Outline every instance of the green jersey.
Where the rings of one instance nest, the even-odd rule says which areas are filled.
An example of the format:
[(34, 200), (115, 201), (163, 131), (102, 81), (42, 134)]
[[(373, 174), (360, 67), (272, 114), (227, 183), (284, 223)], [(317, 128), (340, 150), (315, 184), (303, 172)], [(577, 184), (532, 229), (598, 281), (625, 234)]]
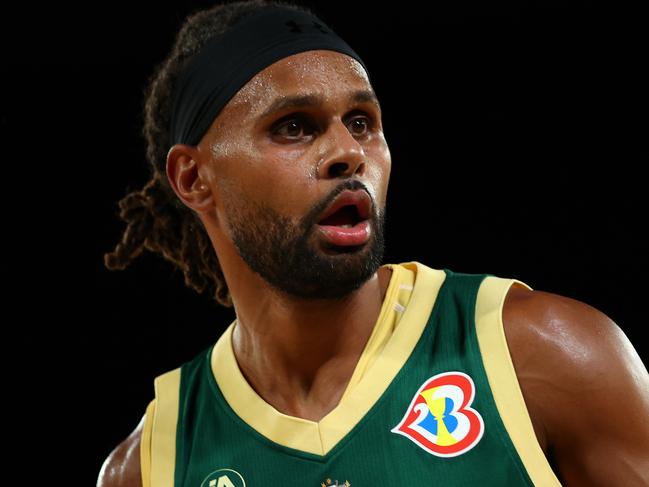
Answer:
[(240, 371), (232, 347), (232, 333), (237, 323), (235, 319), (219, 339), (191, 360), (155, 378), (155, 396), (147, 409), (141, 452), (143, 487), (257, 487), (280, 484), (303, 487), (402, 485), (411, 487), (448, 486), (560, 486), (559, 482), (538, 443), (509, 354), (502, 321), (502, 308), (507, 291), (515, 283), (532, 288), (517, 279), (507, 279), (488, 274), (469, 274), (433, 269), (418, 262), (386, 265), (393, 270), (378, 320), (350, 381), (338, 405), (318, 422), (281, 413), (257, 394)]

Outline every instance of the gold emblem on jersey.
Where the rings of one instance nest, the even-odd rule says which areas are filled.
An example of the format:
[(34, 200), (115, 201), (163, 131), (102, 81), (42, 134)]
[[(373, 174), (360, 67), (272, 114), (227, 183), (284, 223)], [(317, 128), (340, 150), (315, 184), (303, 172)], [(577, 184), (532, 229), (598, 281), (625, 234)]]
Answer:
[(329, 478), (328, 477), (325, 481), (321, 483), (321, 487), (351, 487), (351, 483), (347, 480), (344, 481), (344, 483), (339, 483), (338, 480), (333, 481)]

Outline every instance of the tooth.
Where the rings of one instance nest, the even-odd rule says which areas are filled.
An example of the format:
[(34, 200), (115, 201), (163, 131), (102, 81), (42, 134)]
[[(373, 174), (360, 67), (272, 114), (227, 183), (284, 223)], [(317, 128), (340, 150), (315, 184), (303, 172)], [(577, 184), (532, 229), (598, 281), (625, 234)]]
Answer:
[(351, 224), (344, 224), (339, 226), (342, 226), (340, 227), (346, 228), (350, 228), (354, 226)]

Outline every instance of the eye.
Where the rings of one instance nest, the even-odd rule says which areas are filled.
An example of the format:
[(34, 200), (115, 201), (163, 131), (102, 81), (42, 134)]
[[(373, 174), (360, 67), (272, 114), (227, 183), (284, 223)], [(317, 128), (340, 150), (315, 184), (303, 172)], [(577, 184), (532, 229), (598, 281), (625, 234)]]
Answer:
[(368, 117), (360, 116), (362, 117), (357, 117), (351, 120), (350, 125), (353, 127), (358, 127), (365, 128), (365, 131), (362, 131), (362, 133), (356, 133), (353, 135), (365, 135), (365, 132), (369, 131), (371, 127), (371, 121)]
[[(294, 116), (282, 122), (274, 129), (273, 129), (272, 133), (291, 138), (299, 136), (301, 132), (300, 128), (305, 126), (309, 127), (310, 125), (306, 123), (302, 116)], [(281, 130), (285, 128), (288, 130)]]

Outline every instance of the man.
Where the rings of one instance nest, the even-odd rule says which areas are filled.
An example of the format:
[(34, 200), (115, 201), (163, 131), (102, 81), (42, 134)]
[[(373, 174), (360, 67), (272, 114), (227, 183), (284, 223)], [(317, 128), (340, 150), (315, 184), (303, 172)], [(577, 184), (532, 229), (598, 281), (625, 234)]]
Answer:
[[(283, 482), (288, 485), (484, 485), (649, 486), (649, 374), (629, 341), (609, 317), (584, 302), (536, 290), (518, 280), (433, 269), (418, 262), (382, 265), (385, 213), (392, 158), (382, 131), (381, 109), (361, 59), (307, 10), (276, 6), (245, 18), (216, 42), (197, 41), (214, 17), (225, 18), (223, 10), (213, 9), (185, 24), (173, 54), (149, 91), (149, 152), (155, 175), (145, 191), (123, 203), (124, 214), (133, 218), (122, 246), (106, 262), (117, 269), (144, 248), (157, 251), (186, 271), (187, 280), (196, 283), (215, 269), (216, 297), (223, 305), (233, 304), (237, 317), (218, 341), (191, 361), (155, 378), (155, 395), (139, 425), (107, 458), (98, 478), (98, 486), (233, 486)], [(162, 163), (156, 144), (162, 140), (171, 144)], [(197, 242), (194, 260), (185, 258), (190, 241)], [(194, 50), (194, 61), (182, 62), (178, 53)], [(191, 212), (178, 214), (168, 194)], [(267, 2), (243, 2), (232, 6), (259, 7)], [(174, 229), (182, 229), (182, 239), (174, 245)], [(156, 108), (170, 106), (166, 119)], [(173, 90), (169, 103), (157, 103)], [(189, 227), (194, 214), (201, 225)], [(163, 132), (167, 117), (171, 133)]]

